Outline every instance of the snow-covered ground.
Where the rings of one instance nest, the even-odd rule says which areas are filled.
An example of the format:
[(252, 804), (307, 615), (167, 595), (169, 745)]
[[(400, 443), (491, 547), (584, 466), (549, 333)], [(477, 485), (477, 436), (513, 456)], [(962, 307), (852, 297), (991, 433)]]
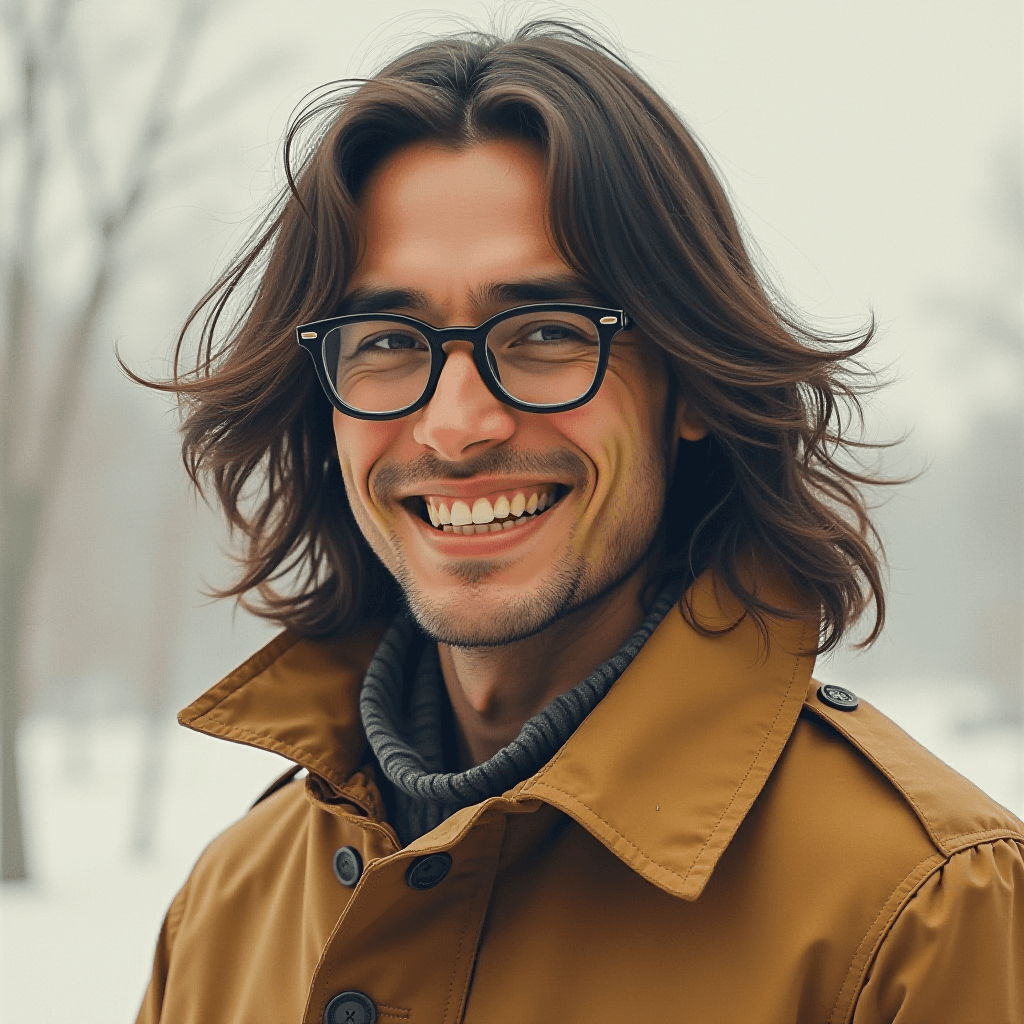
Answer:
[[(131, 851), (139, 804), (139, 770), (146, 729), (138, 718), (102, 718), (70, 730), (64, 719), (39, 715), (26, 723), (21, 750), (33, 881), (25, 886), (3, 886), (0, 908), (0, 961), (3, 973), (0, 1000), (3, 1024), (120, 1024), (133, 1021), (149, 972), (154, 942), (167, 905), (208, 840), (238, 817), (287, 763), (270, 754), (202, 737), (169, 723), (156, 734), (164, 752), (162, 782), (152, 788), (155, 812), (151, 853), (141, 856)], [(986, 689), (967, 680), (920, 680), (901, 684), (899, 689), (861, 684), (857, 689), (943, 758), (1020, 815), (1024, 810), (1021, 734), (994, 719)]]
[(21, 752), (32, 881), (24, 886), (5, 885), (0, 896), (0, 961), (2, 972), (2, 1024), (55, 1024), (73, 1019), (77, 1024), (125, 1024), (134, 1021), (149, 973), (155, 940), (167, 905), (208, 841), (243, 813), (266, 785), (288, 765), (274, 754), (207, 738), (169, 723), (159, 731), (165, 758), (162, 784), (157, 787), (152, 854), (140, 857), (131, 852), (138, 805), (138, 770), (146, 730), (140, 718), (106, 718), (92, 721), (72, 733), (62, 719), (41, 715), (26, 722)]

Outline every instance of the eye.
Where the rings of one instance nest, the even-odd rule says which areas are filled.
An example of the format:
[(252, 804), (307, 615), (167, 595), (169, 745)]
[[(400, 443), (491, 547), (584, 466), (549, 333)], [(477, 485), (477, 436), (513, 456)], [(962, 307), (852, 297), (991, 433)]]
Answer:
[(534, 343), (549, 343), (581, 338), (579, 333), (569, 325), (557, 323), (550, 323), (537, 326), (523, 337), (523, 341)]
[(376, 334), (364, 340), (360, 347), (365, 350), (372, 349), (391, 351), (408, 351), (418, 349), (422, 349), (426, 347), (422, 339), (414, 333), (394, 331), (388, 331)]

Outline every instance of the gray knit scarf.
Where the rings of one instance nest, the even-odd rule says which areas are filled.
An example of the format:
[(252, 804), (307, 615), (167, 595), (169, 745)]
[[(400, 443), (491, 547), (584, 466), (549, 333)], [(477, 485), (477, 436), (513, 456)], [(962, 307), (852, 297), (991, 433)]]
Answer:
[(365, 733), (382, 771), (394, 788), (394, 827), (404, 846), (426, 833), (461, 808), (501, 794), (532, 775), (556, 753), (609, 690), (679, 598), (682, 585), (676, 580), (661, 591), (643, 622), (620, 649), (573, 689), (558, 696), (524, 725), (516, 739), (485, 762), (462, 772), (445, 772), (442, 745), (442, 718), (449, 710), (436, 643), (427, 642), (408, 688), (402, 669), (414, 641), (423, 638), (409, 611), (401, 611), (387, 630), (367, 670), (361, 692), (360, 707)]

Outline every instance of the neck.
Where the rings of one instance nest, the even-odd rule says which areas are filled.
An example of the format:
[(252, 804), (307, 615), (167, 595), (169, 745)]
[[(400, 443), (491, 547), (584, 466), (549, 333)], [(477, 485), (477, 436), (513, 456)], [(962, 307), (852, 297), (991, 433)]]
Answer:
[(454, 714), (461, 771), (482, 763), (515, 739), (524, 724), (558, 696), (574, 687), (618, 650), (643, 621), (645, 612), (640, 600), (643, 577), (639, 571), (599, 599), (570, 614), (532, 637), (499, 647), (459, 648), (439, 644), (440, 663)]

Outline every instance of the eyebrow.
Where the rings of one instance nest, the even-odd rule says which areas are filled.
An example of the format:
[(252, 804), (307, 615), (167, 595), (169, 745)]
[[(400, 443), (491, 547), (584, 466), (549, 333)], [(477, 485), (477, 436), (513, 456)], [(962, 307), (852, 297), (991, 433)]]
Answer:
[(429, 304), (429, 300), (425, 292), (410, 289), (359, 287), (348, 293), (342, 301), (338, 315), (362, 314), (366, 313), (394, 311), (406, 309), (419, 310), (426, 308)]
[[(608, 301), (583, 279), (573, 275), (559, 275), (511, 282), (491, 283), (474, 290), (471, 296), (474, 305), (480, 307), (501, 304), (566, 301), (604, 306)], [(431, 307), (430, 297), (424, 292), (417, 289), (356, 287), (342, 301), (339, 315), (346, 315), (405, 310), (422, 311)]]
[(489, 284), (473, 294), (474, 302), (479, 305), (514, 302), (576, 301), (587, 304), (603, 305), (606, 300), (585, 280), (574, 275), (557, 276), (523, 280), (518, 282)]

